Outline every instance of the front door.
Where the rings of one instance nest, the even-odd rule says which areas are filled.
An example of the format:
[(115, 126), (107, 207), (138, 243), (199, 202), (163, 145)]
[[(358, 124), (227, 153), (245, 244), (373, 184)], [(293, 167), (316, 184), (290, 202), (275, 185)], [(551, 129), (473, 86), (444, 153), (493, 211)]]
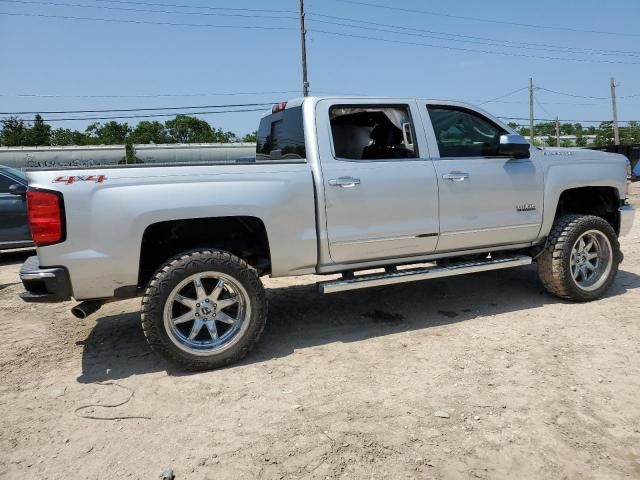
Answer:
[(449, 105), (429, 105), (422, 111), (426, 123), (434, 128), (427, 132), (436, 145), (431, 150), (439, 150), (439, 158), (434, 160), (440, 190), (440, 239), (436, 251), (460, 250), (529, 242), (536, 238), (541, 227), (543, 200), (543, 174), (535, 159), (517, 159), (498, 156), (499, 136), (508, 132), (497, 123), (480, 113), (464, 107)]
[(434, 166), (429, 158), (423, 128), (415, 126), (415, 120), (420, 121), (415, 102), (389, 104), (365, 102), (342, 104), (322, 101), (317, 104), (320, 161), (322, 170), (329, 249), (331, 261), (344, 264), (433, 253), (438, 240), (438, 194)]

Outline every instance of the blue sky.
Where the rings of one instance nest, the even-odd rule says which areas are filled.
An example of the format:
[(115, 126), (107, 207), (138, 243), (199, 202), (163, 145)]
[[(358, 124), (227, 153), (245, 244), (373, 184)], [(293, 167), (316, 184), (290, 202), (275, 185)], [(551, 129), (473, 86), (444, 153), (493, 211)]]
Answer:
[[(384, 9), (343, 0), (306, 0), (311, 93), (417, 96), (459, 99), (479, 103), (525, 87), (531, 75), (539, 87), (580, 96), (608, 97), (610, 76), (619, 82), (618, 91), (619, 99), (619, 119), (640, 119), (640, 2), (636, 0), (582, 0), (522, 2), (507, 1), (365, 0), (361, 2), (396, 7)], [(277, 29), (224, 28), (126, 23), (0, 15), (0, 38), (3, 64), (0, 79), (0, 112), (186, 106), (268, 102), (298, 96), (301, 81), (298, 22), (294, 14), (282, 12), (252, 12), (211, 8), (282, 10), (296, 11), (298, 0), (219, 0), (138, 0), (165, 6), (91, 0), (0, 1), (0, 12), (97, 18), (133, 21), (268, 27)], [(562, 119), (610, 119), (611, 111), (609, 100), (564, 96), (537, 89), (536, 117), (558, 116)], [(215, 126), (242, 134), (255, 130), (260, 112), (200, 115)], [(482, 106), (498, 116), (528, 117), (528, 93), (524, 90)], [(349, 18), (372, 23), (356, 28), (319, 22), (346, 22), (317, 15)], [(77, 98), (82, 95), (150, 95), (179, 94), (186, 96), (127, 98)], [(55, 126), (83, 129), (89, 121), (55, 122)], [(292, 93), (191, 96), (185, 95), (288, 91)], [(499, 22), (507, 22), (574, 29), (535, 28)], [(514, 55), (487, 54), (456, 49), (507, 52)], [(18, 94), (47, 94), (61, 97), (22, 97)], [(372, 38), (368, 39), (323, 33), (319, 30)], [(74, 7), (70, 4), (109, 7), (105, 9)], [(565, 60), (542, 59), (531, 56), (557, 57)], [(461, 16), (494, 21), (480, 21), (456, 17)], [(625, 51), (624, 55), (611, 55), (612, 51)], [(618, 35), (597, 33), (593, 31), (614, 32)], [(171, 13), (149, 12), (160, 9)], [(371, 28), (405, 33), (390, 33)]]

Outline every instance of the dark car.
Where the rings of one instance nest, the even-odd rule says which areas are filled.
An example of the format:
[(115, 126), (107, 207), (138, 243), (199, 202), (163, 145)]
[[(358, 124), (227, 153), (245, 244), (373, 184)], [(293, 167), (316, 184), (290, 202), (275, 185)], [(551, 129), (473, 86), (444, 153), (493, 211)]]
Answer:
[[(33, 245), (27, 217), (26, 200), (24, 195), (18, 195), (11, 193), (11, 190), (15, 192), (25, 191), (28, 184), (27, 178), (25, 174), (18, 170), (0, 165), (0, 250), (28, 247)], [(12, 188), (13, 184), (17, 186)]]

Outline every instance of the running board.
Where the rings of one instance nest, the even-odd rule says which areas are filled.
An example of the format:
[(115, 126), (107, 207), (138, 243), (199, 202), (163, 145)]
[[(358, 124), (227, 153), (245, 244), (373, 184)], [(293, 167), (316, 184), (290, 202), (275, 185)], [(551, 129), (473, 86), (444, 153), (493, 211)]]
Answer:
[(458, 275), (502, 269), (528, 265), (532, 263), (532, 258), (524, 255), (514, 255), (507, 257), (492, 258), (454, 263), (443, 266), (423, 267), (379, 273), (367, 274), (323, 282), (317, 284), (320, 293), (325, 294), (372, 287), (410, 282)]

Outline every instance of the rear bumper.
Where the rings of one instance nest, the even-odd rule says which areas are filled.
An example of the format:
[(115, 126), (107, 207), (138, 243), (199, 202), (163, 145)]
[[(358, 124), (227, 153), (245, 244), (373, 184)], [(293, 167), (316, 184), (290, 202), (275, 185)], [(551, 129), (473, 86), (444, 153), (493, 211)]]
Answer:
[(32, 303), (52, 303), (66, 301), (71, 299), (71, 285), (68, 272), (64, 267), (40, 268), (37, 257), (33, 256), (28, 258), (22, 266), (19, 275), (26, 291), (19, 295), (24, 301)]
[(627, 235), (631, 230), (634, 221), (635, 213), (635, 208), (630, 205), (624, 205), (619, 208), (620, 218), (620, 229), (619, 236), (621, 237)]

